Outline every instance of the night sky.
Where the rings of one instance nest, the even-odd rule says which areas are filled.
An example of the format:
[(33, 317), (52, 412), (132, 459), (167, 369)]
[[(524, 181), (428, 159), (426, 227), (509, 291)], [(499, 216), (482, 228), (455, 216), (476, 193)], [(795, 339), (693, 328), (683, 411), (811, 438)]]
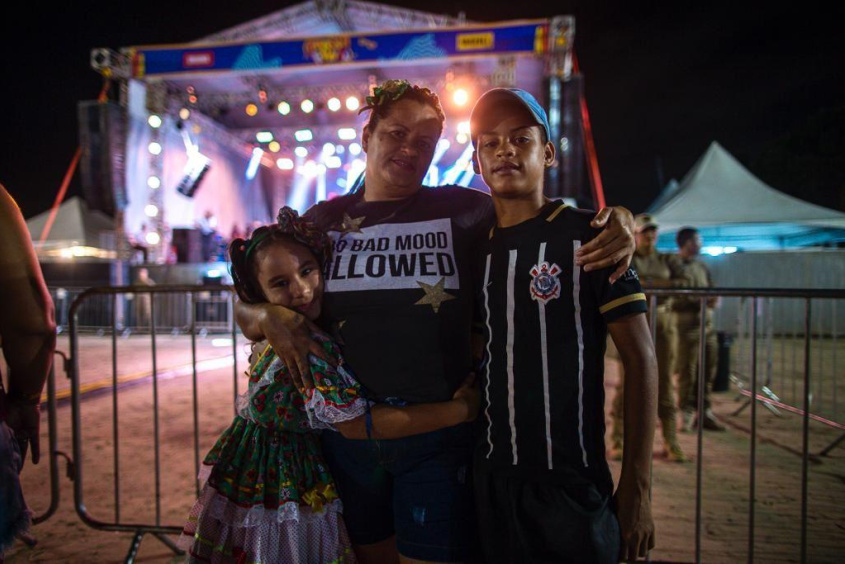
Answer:
[[(826, 111), (845, 107), (845, 81), (842, 74), (840, 33), (832, 14), (808, 2), (797, 4), (761, 3), (679, 2), (620, 2), (554, 1), (509, 2), (396, 0), (390, 4), (453, 15), (462, 10), (470, 20), (495, 21), (569, 14), (576, 16), (576, 50), (585, 80), (598, 156), (608, 202), (625, 205), (636, 213), (645, 209), (668, 180), (682, 177), (713, 140), (718, 141), (754, 172), (762, 154)], [(31, 3), (31, 15), (2, 18), (2, 150), (0, 154), (0, 179), (30, 217), (50, 207), (77, 146), (76, 104), (79, 100), (96, 99), (102, 80), (89, 66), (90, 48), (186, 42), (262, 16), (297, 2), (262, 1), (157, 1), (68, 3), (55, 10)], [(766, 180), (775, 187), (800, 196), (802, 188), (770, 175)], [(845, 204), (841, 194), (829, 194), (831, 208)], [(75, 179), (68, 196), (80, 193)]]

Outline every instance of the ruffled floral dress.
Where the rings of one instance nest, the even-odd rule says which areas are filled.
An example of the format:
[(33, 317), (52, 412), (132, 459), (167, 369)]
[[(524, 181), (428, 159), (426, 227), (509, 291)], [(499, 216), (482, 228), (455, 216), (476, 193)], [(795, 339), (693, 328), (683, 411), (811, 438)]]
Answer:
[[(356, 562), (341, 514), (342, 506), (328, 468), (323, 459), (317, 429), (331, 429), (331, 424), (357, 418), (367, 411), (367, 401), (359, 396), (359, 385), (341, 363), (336, 369), (311, 354), (310, 368), (315, 387), (304, 396), (297, 390), (286, 368), (268, 344), (254, 350), (263, 352), (250, 365), (248, 390), (238, 400), (238, 414), (205, 458), (200, 477), (207, 480), (183, 530), (179, 543), (188, 553), (188, 562), (279, 563), (345, 563)], [(315, 335), (327, 352), (341, 358), (337, 346), (331, 341)]]

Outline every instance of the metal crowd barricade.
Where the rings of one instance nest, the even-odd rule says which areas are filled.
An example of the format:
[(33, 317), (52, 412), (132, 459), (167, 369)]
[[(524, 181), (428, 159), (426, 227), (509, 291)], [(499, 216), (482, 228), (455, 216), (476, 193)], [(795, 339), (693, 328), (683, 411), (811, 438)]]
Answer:
[[(752, 325), (750, 318), (761, 318), (766, 331), (763, 335), (763, 350), (765, 369), (759, 393), (766, 397), (762, 405), (777, 417), (786, 412), (798, 413), (803, 408), (803, 400), (796, 388), (798, 379), (794, 377), (798, 373), (803, 353), (798, 335), (800, 329), (788, 304), (776, 303), (774, 297), (755, 299), (753, 304), (745, 298), (737, 313), (737, 337), (744, 353), (750, 348)], [(820, 308), (815, 313), (810, 328), (811, 334), (815, 334), (819, 350), (813, 357), (816, 371), (820, 373), (828, 366), (832, 376), (827, 387), (822, 377), (815, 380), (815, 389), (810, 389), (811, 419), (844, 432), (837, 439), (811, 456), (818, 457), (826, 456), (845, 439), (845, 427), (840, 422), (839, 400), (838, 331), (838, 318), (837, 301), (831, 300), (829, 308)], [(756, 352), (738, 355), (746, 361), (733, 371), (731, 379), (746, 399), (733, 414), (737, 415), (751, 406), (753, 394), (749, 388), (752, 356), (756, 358), (760, 354)], [(784, 320), (784, 313), (790, 313), (792, 319)], [(792, 305), (797, 307), (801, 305), (796, 299)], [(775, 347), (776, 336), (780, 345)]]
[[(191, 336), (191, 385), (193, 430), (194, 485), (198, 495), (200, 487), (198, 479), (200, 459), (198, 405), (197, 335), (202, 331), (225, 331), (231, 336), (232, 344), (234, 398), (238, 396), (237, 332), (233, 317), (234, 295), (229, 286), (166, 286), (134, 287), (101, 287), (84, 290), (74, 300), (68, 310), (71, 355), (69, 361), (73, 436), (74, 500), (76, 512), (85, 524), (97, 530), (135, 533), (125, 562), (133, 562), (144, 535), (151, 534), (177, 554), (183, 553), (168, 536), (181, 533), (182, 525), (163, 525), (161, 515), (162, 486), (160, 445), (161, 441), (159, 378), (156, 347), (157, 337), (162, 331), (173, 331), (175, 319)], [(148, 315), (146, 329), (135, 322), (132, 329), (149, 335), (152, 354), (152, 408), (154, 467), (155, 476), (154, 490), (155, 518), (153, 523), (127, 522), (121, 512), (121, 474), (118, 391), (121, 386), (118, 376), (118, 336), (125, 336), (126, 325), (120, 322), (121, 302), (139, 304)], [(101, 335), (110, 332), (111, 338), (112, 439), (114, 447), (114, 520), (97, 519), (89, 513), (85, 501), (86, 468), (82, 440), (80, 373), (80, 330), (93, 328), (81, 322), (86, 304), (93, 304), (98, 316), (105, 310), (110, 317), (108, 324), (93, 326)]]
[[(237, 398), (238, 379), (236, 326), (233, 321), (233, 295), (228, 287), (190, 286), (92, 288), (79, 293), (67, 310), (67, 325), (70, 335), (71, 356), (65, 361), (71, 384), (73, 459), (68, 469), (74, 480), (74, 507), (84, 524), (99, 530), (135, 533), (125, 561), (133, 562), (144, 535), (152, 534), (176, 553), (180, 552), (168, 535), (179, 534), (182, 526), (162, 524), (161, 428), (159, 418), (160, 395), (156, 348), (157, 336), (172, 330), (181, 316), (188, 316), (183, 330), (191, 333), (191, 403), (194, 469), (193, 478), (198, 475), (200, 466), (197, 337), (203, 331), (227, 331), (232, 340), (234, 394)], [(845, 429), (838, 417), (844, 413), (835, 406), (840, 397), (833, 387), (832, 403), (813, 400), (820, 397), (820, 384), (812, 373), (822, 365), (810, 352), (813, 335), (824, 337), (831, 331), (828, 341), (837, 344), (836, 301), (845, 299), (844, 290), (715, 289), (648, 289), (651, 317), (657, 314), (657, 298), (663, 296), (685, 296), (699, 300), (701, 317), (699, 355), (698, 402), (699, 420), (704, 410), (704, 387), (706, 383), (705, 316), (707, 298), (715, 297), (743, 299), (747, 305), (736, 321), (737, 346), (741, 356), (748, 351), (748, 362), (737, 362), (733, 380), (748, 399), (751, 417), (748, 488), (748, 562), (755, 561), (756, 500), (758, 461), (758, 403), (802, 416), (801, 483), (800, 562), (808, 562), (808, 500), (809, 462), (813, 458), (809, 446), (809, 420)], [(130, 323), (133, 331), (149, 338), (152, 351), (152, 414), (155, 481), (150, 496), (155, 508), (154, 522), (148, 523), (135, 520), (121, 512), (121, 473), (118, 390), (121, 386), (118, 376), (118, 338), (125, 335), (126, 326), (121, 324), (121, 303), (139, 304), (138, 296), (149, 299), (149, 316), (146, 327)], [(114, 445), (114, 519), (98, 519), (91, 514), (85, 504), (86, 469), (81, 426), (80, 332), (92, 330), (111, 336), (112, 441)], [(58, 456), (55, 438), (55, 382), (52, 373), (48, 383), (48, 411), (50, 416), (51, 502), (47, 511), (36, 518), (36, 522), (43, 522), (53, 513), (58, 502)], [(702, 503), (704, 460), (703, 426), (699, 424), (697, 434), (695, 513), (695, 562), (702, 562)], [(782, 299), (802, 304), (803, 316), (801, 328), (788, 325), (776, 332), (778, 315), (770, 302)], [(791, 344), (802, 341), (803, 355), (789, 355), (782, 340), (779, 362), (774, 361), (777, 350), (772, 338), (785, 331), (792, 335)], [(110, 316), (106, 325), (91, 324), (83, 309), (87, 303)], [(836, 346), (826, 355), (833, 368), (836, 383)], [(819, 325), (819, 319), (831, 312), (835, 313), (827, 325)], [(823, 300), (832, 307), (813, 307), (813, 300)], [(843, 442), (841, 437), (824, 450), (829, 452)], [(788, 381), (787, 368), (792, 368), (792, 382)], [(194, 479), (195, 490), (199, 493), (199, 481)], [(799, 375), (803, 388), (799, 390), (797, 379)]]
[[(154, 312), (149, 296), (140, 286), (127, 287), (125, 293), (114, 298), (107, 295), (92, 296), (84, 311), (77, 316), (76, 327), (79, 332), (103, 335), (112, 328), (112, 320), (123, 336), (148, 333), (150, 317), (155, 312), (157, 323), (157, 330), (162, 333), (181, 334), (187, 333), (194, 322), (202, 335), (227, 331), (228, 286), (202, 286), (203, 290), (197, 292), (195, 297), (185, 294), (163, 294), (157, 299)], [(57, 332), (62, 333), (69, 331), (71, 305), (87, 289), (75, 287), (51, 287), (49, 290), (54, 303)], [(192, 306), (197, 310), (192, 314)]]
[[(811, 300), (829, 300), (832, 305), (828, 311), (833, 311), (832, 329), (834, 376), (834, 390), (836, 382), (835, 348), (836, 340), (836, 300), (845, 299), (845, 290), (763, 289), (758, 290), (723, 288), (697, 289), (655, 289), (646, 289), (650, 297), (650, 319), (655, 315), (657, 298), (663, 296), (682, 296), (699, 299), (700, 308), (697, 416), (700, 422), (703, 416), (706, 379), (706, 314), (708, 298), (739, 298), (750, 301), (750, 318), (737, 320), (738, 333), (747, 336), (749, 342), (742, 344), (750, 349), (748, 362), (745, 366), (747, 381), (734, 377), (734, 381), (750, 399), (735, 415), (747, 406), (751, 409), (748, 524), (748, 562), (755, 561), (755, 514), (757, 480), (758, 404), (783, 408), (802, 417), (800, 553), (800, 562), (808, 563), (808, 486), (810, 453), (809, 438), (809, 423), (811, 419), (844, 431), (845, 423), (836, 420), (836, 396), (834, 392), (833, 418), (823, 417), (811, 411), (813, 394), (811, 372), (813, 368), (811, 353), (814, 313)], [(761, 304), (776, 299), (793, 299), (803, 301), (803, 368), (802, 372), (803, 390), (800, 407), (778, 401), (770, 388), (773, 384), (772, 369), (773, 321), (771, 316), (765, 317), (766, 375), (761, 380), (758, 363), (758, 319), (761, 315)], [(702, 519), (703, 425), (697, 425), (695, 535), (695, 563), (702, 562)], [(845, 436), (841, 436), (824, 450), (823, 455), (841, 444)], [(825, 337), (821, 325), (816, 324), (816, 336)], [(817, 392), (821, 387), (821, 375), (817, 374)], [(793, 401), (799, 397), (793, 381)], [(800, 333), (793, 327), (793, 336), (797, 337)], [(815, 367), (821, 369), (820, 360)], [(762, 312), (772, 311), (771, 306)]]
[[(64, 456), (68, 461), (68, 476), (73, 476), (73, 467), (72, 463), (65, 453), (58, 450), (57, 409), (55, 376), (56, 372), (55, 359), (48, 376), (46, 383), (47, 400), (46, 405), (48, 428), (48, 442), (46, 450), (46, 457), (49, 461), (50, 501), (48, 507), (43, 513), (33, 516), (32, 521), (36, 525), (47, 521), (55, 512), (58, 507), (60, 500), (59, 473), (59, 457)], [(63, 360), (63, 368), (67, 370), (68, 359), (64, 352), (56, 351), (55, 355)], [(42, 402), (42, 407), (46, 406)]]

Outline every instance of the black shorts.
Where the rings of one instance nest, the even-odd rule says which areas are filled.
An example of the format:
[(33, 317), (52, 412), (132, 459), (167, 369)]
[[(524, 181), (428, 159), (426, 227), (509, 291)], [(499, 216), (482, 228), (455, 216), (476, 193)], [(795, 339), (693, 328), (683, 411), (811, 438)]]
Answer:
[(602, 495), (593, 484), (584, 484), (563, 486), (489, 472), (482, 463), (476, 463), (474, 468), (476, 508), (480, 541), (488, 564), (509, 563), (618, 563), (620, 547), (620, 530), (610, 496)]

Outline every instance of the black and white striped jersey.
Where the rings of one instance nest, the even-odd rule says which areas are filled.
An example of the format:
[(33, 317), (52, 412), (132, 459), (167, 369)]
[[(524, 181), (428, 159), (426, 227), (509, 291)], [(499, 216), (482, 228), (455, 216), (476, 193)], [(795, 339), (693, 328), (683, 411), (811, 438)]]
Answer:
[(510, 228), (494, 228), (484, 246), (480, 299), (486, 340), (483, 429), (480, 459), (490, 470), (561, 482), (590, 481), (609, 494), (613, 486), (605, 458), (603, 365), (608, 322), (630, 314), (647, 312), (646, 301), (635, 272), (630, 270), (612, 286), (608, 280), (612, 269), (585, 272), (574, 263), (575, 251), (599, 232), (588, 225), (594, 213), (575, 209), (556, 201), (545, 205), (538, 216)]

